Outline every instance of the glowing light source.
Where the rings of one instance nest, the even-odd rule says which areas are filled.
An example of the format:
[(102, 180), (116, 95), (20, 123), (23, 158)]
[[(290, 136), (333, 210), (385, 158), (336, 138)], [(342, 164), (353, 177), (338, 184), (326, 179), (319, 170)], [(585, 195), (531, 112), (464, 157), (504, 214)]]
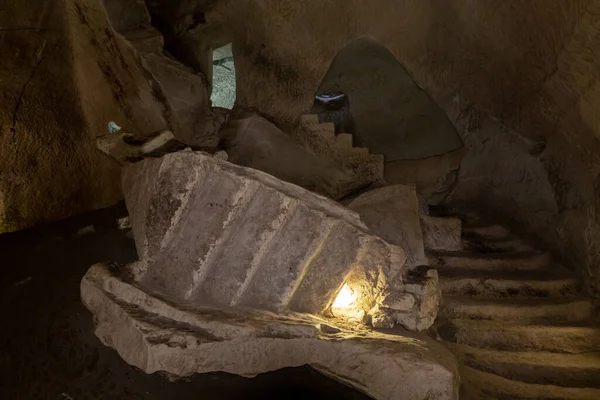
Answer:
[(346, 315), (353, 311), (354, 311), (354, 306), (358, 299), (358, 293), (353, 289), (345, 283), (342, 288), (339, 292), (332, 305), (332, 312), (336, 315)]

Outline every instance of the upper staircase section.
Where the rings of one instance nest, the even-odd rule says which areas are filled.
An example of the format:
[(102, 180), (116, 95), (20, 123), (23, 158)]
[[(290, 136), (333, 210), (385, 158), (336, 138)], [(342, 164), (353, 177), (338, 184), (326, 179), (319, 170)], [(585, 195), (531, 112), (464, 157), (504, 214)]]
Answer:
[(334, 124), (330, 122), (324, 123), (320, 123), (318, 114), (305, 114), (300, 117), (300, 123), (297, 129), (292, 133), (296, 141), (309, 148), (317, 154), (332, 160), (339, 165), (353, 173), (356, 177), (356, 187), (358, 188), (383, 179), (384, 165), (384, 156), (377, 154), (370, 154), (369, 149), (361, 147), (353, 147), (353, 138), (351, 134), (345, 133), (336, 134)]

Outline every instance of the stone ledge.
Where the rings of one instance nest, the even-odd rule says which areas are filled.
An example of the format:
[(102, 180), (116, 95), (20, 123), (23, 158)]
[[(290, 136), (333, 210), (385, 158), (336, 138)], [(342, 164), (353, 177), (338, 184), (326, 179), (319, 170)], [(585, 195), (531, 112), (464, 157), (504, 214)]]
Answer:
[(102, 264), (91, 267), (81, 282), (81, 294), (84, 304), (95, 316), (96, 334), (104, 344), (115, 349), (125, 361), (149, 373), (162, 371), (174, 377), (183, 377), (198, 373), (221, 371), (249, 377), (287, 367), (309, 365), (322, 373), (364, 392), (377, 399), (458, 399), (458, 374), (454, 358), (436, 343), (403, 336), (386, 334), (305, 314), (276, 315), (266, 312), (238, 310), (230, 312), (171, 305), (125, 282), (113, 274), (110, 267)]

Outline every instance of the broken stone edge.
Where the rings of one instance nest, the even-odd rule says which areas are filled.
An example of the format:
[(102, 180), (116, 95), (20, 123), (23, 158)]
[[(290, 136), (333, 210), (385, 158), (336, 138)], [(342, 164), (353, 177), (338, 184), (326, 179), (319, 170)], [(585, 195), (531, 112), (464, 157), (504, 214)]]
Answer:
[(249, 311), (245, 313), (169, 304), (120, 279), (109, 265), (99, 264), (91, 267), (81, 282), (82, 303), (93, 313), (96, 325), (95, 334), (107, 346), (115, 349), (125, 361), (149, 374), (160, 371), (175, 377), (185, 377), (193, 374), (220, 371), (249, 377), (283, 368), (309, 365), (324, 374), (366, 393), (376, 399), (458, 399), (458, 375), (456, 362), (449, 352), (431, 343), (413, 338), (339, 326), (331, 327), (330, 322), (311, 315), (293, 314), (282, 316), (264, 312)]

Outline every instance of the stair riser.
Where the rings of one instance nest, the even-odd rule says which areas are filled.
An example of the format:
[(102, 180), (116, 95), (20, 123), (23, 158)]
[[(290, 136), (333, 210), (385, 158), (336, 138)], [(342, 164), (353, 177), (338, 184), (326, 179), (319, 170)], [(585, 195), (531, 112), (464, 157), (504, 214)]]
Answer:
[(516, 381), (508, 380), (497, 375), (485, 373), (468, 367), (463, 367), (461, 370), (461, 379), (463, 383), (464, 391), (465, 396), (460, 397), (472, 400), (478, 399), (485, 400), (495, 399), (504, 400), (556, 400), (560, 399), (579, 400), (595, 400), (600, 399), (600, 390), (589, 388), (565, 388), (557, 386), (530, 384)]
[(463, 226), (463, 234), (470, 237), (474, 237), (495, 239), (507, 237), (511, 234), (509, 230), (501, 226), (497, 225), (490, 225), (492, 226), (475, 227)]
[(452, 268), (472, 270), (509, 271), (542, 271), (548, 269), (551, 265), (551, 257), (545, 254), (542, 255), (518, 259), (475, 258), (456, 256), (434, 256), (431, 261), (434, 265), (438, 265), (440, 269), (447, 268)]
[(545, 298), (550, 297), (570, 296), (580, 293), (581, 289), (581, 285), (577, 280), (543, 281), (516, 281), (492, 279), (470, 278), (453, 278), (441, 277), (440, 282), (441, 290), (444, 295), (458, 296), (474, 296), (488, 298), (497, 298), (501, 297), (512, 298), (539, 297)]
[(529, 329), (525, 328), (512, 330), (481, 330), (470, 327), (458, 327), (452, 324), (448, 324), (437, 328), (438, 335), (444, 340), (454, 343), (467, 345), (478, 348), (508, 351), (534, 351), (577, 354), (585, 352), (600, 351), (600, 329), (586, 328), (579, 328), (537, 327)]
[(551, 385), (575, 388), (600, 388), (600, 367), (596, 369), (580, 368), (572, 366), (568, 367), (538, 366), (534, 366), (510, 363), (503, 364), (495, 363), (488, 363), (483, 360), (478, 360), (467, 359), (463, 362), (467, 366), (481, 371), (491, 373), (512, 380), (533, 384)]
[(463, 238), (462, 242), (463, 244), (463, 249), (478, 252), (519, 252), (517, 251), (525, 252), (532, 251), (535, 249), (527, 244), (519, 240), (512, 240), (497, 242), (487, 242), (476, 239)]
[(520, 306), (499, 304), (497, 305), (472, 305), (458, 304), (450, 302), (442, 306), (442, 315), (450, 319), (498, 320), (524, 323), (529, 322), (533, 323), (539, 321), (555, 322), (562, 321), (566, 322), (581, 321), (590, 318), (593, 313), (592, 305), (588, 302), (559, 304), (560, 305)]

